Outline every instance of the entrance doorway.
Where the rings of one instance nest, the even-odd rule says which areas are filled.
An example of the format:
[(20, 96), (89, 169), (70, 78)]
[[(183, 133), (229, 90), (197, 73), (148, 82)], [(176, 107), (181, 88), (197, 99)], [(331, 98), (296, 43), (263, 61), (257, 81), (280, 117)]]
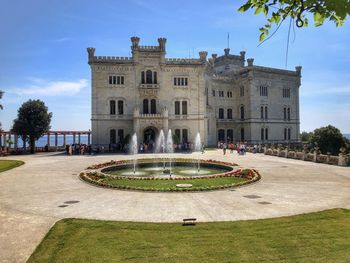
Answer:
[(144, 129), (144, 142), (148, 144), (151, 143), (155, 143), (156, 135), (156, 129), (152, 127), (151, 127)]

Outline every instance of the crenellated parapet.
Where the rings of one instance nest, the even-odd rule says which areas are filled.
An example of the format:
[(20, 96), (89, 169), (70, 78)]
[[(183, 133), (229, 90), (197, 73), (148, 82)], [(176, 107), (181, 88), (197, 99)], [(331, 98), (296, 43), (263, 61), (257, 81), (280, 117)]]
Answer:
[(179, 65), (183, 64), (188, 65), (201, 65), (204, 63), (199, 59), (192, 59), (176, 58), (165, 58), (165, 64), (172, 64)]

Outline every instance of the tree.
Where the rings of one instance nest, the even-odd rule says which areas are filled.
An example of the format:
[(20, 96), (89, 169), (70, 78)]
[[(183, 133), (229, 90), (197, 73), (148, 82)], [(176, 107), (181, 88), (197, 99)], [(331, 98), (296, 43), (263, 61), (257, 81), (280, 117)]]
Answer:
[(304, 142), (309, 142), (313, 134), (313, 132), (309, 132), (303, 131), (300, 135), (301, 141)]
[(350, 13), (350, 0), (247, 0), (238, 10), (241, 12), (245, 12), (251, 9), (255, 10), (254, 14), (256, 15), (262, 13), (266, 16), (267, 22), (264, 26), (259, 29), (261, 33), (260, 36), (260, 42), (264, 41), (273, 25), (277, 26), (276, 32), (285, 19), (290, 18), (290, 22), (294, 22), (297, 27), (308, 27), (308, 21), (307, 14), (313, 15), (314, 25), (317, 26), (321, 26), (324, 22), (327, 19), (334, 22), (338, 26), (342, 26), (347, 17)]
[(38, 100), (30, 100), (22, 104), (22, 105), (18, 110), (18, 115), (13, 124), (12, 131), (16, 133), (21, 137), (23, 141), (29, 141), (30, 149), (31, 153), (34, 153), (35, 149), (35, 141), (37, 140), (49, 131), (52, 115), (52, 113), (48, 113), (48, 109), (42, 101)]
[(340, 130), (333, 126), (329, 125), (326, 127), (322, 127), (314, 130), (313, 134), (311, 137), (310, 141), (314, 146), (318, 146), (319, 147), (321, 152), (325, 153), (329, 152), (334, 155), (339, 153), (339, 149), (346, 146), (346, 140), (340, 131)]

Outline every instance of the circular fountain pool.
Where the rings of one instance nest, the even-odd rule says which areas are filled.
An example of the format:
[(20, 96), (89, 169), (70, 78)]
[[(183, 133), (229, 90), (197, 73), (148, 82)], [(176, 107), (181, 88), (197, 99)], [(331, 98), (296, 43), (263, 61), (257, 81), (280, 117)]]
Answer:
[[(155, 158), (151, 159), (139, 159), (134, 162), (134, 160), (113, 161), (106, 163), (93, 165), (79, 175), (82, 180), (96, 185), (111, 188), (151, 191), (196, 191), (211, 190), (227, 188), (245, 184), (259, 180), (260, 176), (255, 170), (247, 169), (237, 169), (236, 164), (211, 160), (182, 159), (182, 158), (171, 159), (165, 158)], [(185, 180), (184, 183), (192, 186), (187, 188), (178, 187), (180, 180)]]

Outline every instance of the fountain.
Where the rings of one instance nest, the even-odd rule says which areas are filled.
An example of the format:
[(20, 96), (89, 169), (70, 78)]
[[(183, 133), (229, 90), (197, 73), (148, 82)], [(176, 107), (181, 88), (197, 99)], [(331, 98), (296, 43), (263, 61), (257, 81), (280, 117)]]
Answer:
[[(171, 129), (170, 128), (167, 135), (166, 146), (166, 152), (169, 153), (173, 153), (173, 142)], [(171, 158), (169, 158), (169, 173), (171, 177)], [(165, 169), (164, 172), (166, 171)]]
[[(195, 139), (195, 149), (193, 149), (197, 152), (201, 152), (202, 148), (201, 142), (200, 133), (198, 132)], [(198, 153), (197, 166), (197, 175), (200, 171), (200, 160), (199, 156), (200, 156)]]
[[(135, 132), (132, 137), (130, 151), (131, 154), (136, 155), (138, 153), (138, 149), (137, 136)], [(135, 175), (136, 171), (136, 156), (134, 156), (133, 161), (133, 172)]]
[[(165, 153), (165, 149), (166, 145), (164, 133), (162, 129), (161, 130), (157, 139), (156, 144), (155, 152), (158, 153), (163, 153), (163, 154)], [(165, 169), (165, 159), (163, 162), (163, 172)]]

